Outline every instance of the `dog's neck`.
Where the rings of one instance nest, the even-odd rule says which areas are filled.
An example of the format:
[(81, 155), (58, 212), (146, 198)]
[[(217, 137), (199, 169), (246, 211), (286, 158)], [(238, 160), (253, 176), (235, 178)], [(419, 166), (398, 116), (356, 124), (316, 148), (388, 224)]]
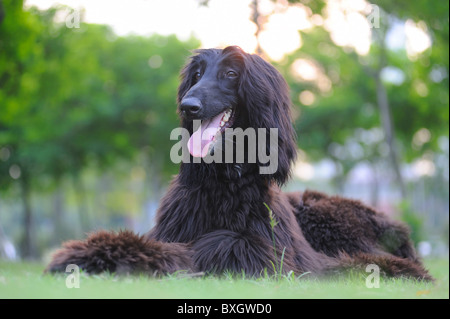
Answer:
[(239, 163), (219, 163), (221, 164), (213, 163), (209, 164), (203, 163), (182, 163), (180, 169), (179, 175), (178, 177), (181, 184), (186, 187), (195, 188), (199, 185), (211, 183), (219, 184), (220, 183), (226, 183), (224, 184), (234, 183), (238, 185), (244, 180), (250, 180), (254, 183), (261, 184), (268, 184), (268, 178), (257, 173), (258, 169), (257, 164)]
[[(246, 222), (249, 215), (259, 211), (265, 211), (264, 202), (269, 200), (269, 190), (271, 182), (253, 171), (257, 168), (244, 164), (235, 167), (231, 164), (209, 164), (199, 163), (197, 164), (182, 164), (179, 175), (173, 181), (167, 194), (163, 199), (157, 214), (157, 224), (148, 236), (155, 239), (172, 242), (190, 242), (209, 232), (222, 229), (237, 232), (244, 231), (248, 226)], [(175, 216), (182, 216), (184, 223), (173, 223)], [(185, 227), (188, 223), (192, 227)]]

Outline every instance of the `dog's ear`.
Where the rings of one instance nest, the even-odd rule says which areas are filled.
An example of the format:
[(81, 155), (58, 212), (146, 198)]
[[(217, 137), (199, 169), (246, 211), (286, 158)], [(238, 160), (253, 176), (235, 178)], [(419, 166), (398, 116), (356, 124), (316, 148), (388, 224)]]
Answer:
[(274, 180), (280, 185), (285, 183), (290, 176), (291, 166), (297, 155), (296, 136), (292, 123), (291, 114), (291, 103), (288, 86), (281, 74), (270, 64), (257, 55), (249, 54), (244, 53), (244, 68), (240, 78), (239, 91), (240, 104), (245, 106), (247, 110), (250, 126), (256, 129), (263, 128), (266, 130), (266, 154), (268, 155), (274, 152), (274, 147), (269, 145), (270, 135), (270, 128), (278, 128), (278, 166), (276, 172), (272, 174), (267, 174), (269, 178)]
[(188, 61), (186, 65), (184, 66), (180, 72), (180, 84), (178, 88), (177, 99), (177, 104), (180, 105), (180, 103), (185, 94), (187, 93), (192, 86), (193, 85), (192, 80), (193, 61), (192, 56)]
[[(177, 111), (180, 112), (179, 107), (183, 98), (194, 84), (193, 75), (194, 71), (196, 67), (195, 59), (195, 55), (192, 55), (184, 66), (180, 72), (180, 83), (178, 88), (177, 97), (177, 104), (178, 106)], [(187, 129), (192, 133), (192, 122), (181, 117), (181, 126)], [(198, 53), (195, 50), (194, 53)]]

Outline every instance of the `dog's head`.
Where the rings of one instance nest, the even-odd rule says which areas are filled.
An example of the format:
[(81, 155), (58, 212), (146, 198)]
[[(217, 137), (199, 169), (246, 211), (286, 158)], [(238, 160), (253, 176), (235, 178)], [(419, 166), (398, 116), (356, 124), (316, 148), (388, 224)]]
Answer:
[[(226, 129), (253, 129), (258, 133), (264, 132), (265, 136), (256, 135), (257, 148), (263, 141), (265, 145), (264, 149), (268, 155), (275, 150), (273, 143), (277, 145), (277, 169), (266, 176), (280, 184), (284, 183), (289, 176), (291, 164), (295, 158), (296, 152), (295, 133), (292, 126), (290, 111), (290, 99), (287, 84), (279, 72), (271, 65), (257, 55), (245, 53), (239, 47), (231, 46), (224, 49), (198, 49), (181, 72), (181, 83), (178, 90), (178, 110), (181, 117), (183, 126), (192, 134), (187, 146), (193, 157), (205, 157), (215, 150), (216, 143), (225, 137)], [(278, 133), (275, 143), (270, 142), (271, 129), (278, 129)], [(194, 120), (201, 120), (201, 127), (194, 128)], [(256, 165), (263, 166), (266, 165), (258, 160)], [(201, 142), (193, 143), (196, 139)]]

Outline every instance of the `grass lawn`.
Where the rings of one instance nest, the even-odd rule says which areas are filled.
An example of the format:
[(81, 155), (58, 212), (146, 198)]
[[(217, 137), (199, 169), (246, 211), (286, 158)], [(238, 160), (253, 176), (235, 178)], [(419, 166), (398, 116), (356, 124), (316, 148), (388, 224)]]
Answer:
[(353, 274), (344, 277), (323, 279), (314, 279), (306, 274), (300, 278), (286, 277), (279, 279), (245, 279), (228, 276), (220, 278), (207, 276), (198, 278), (189, 278), (173, 275), (157, 279), (140, 276), (117, 277), (113, 275), (88, 276), (81, 274), (80, 281), (80, 288), (66, 288), (66, 275), (53, 276), (42, 275), (43, 265), (34, 263), (21, 263), (0, 262), (0, 298), (155, 298), (189, 298), (213, 299), (244, 298), (248, 299), (309, 298), (411, 298), (421, 299), (449, 298), (449, 259), (426, 259), (426, 264), (433, 276), (437, 279), (435, 284), (416, 282), (412, 280), (381, 278), (379, 288), (366, 288), (366, 274)]

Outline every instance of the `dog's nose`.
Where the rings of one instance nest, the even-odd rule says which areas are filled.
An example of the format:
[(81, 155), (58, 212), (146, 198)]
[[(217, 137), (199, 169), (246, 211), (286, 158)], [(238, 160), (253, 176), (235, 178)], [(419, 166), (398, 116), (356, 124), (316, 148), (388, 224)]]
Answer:
[(181, 102), (180, 107), (180, 111), (187, 116), (193, 116), (198, 115), (198, 114), (202, 108), (202, 104), (201, 102), (198, 98), (192, 97), (187, 97), (189, 98), (184, 98)]

